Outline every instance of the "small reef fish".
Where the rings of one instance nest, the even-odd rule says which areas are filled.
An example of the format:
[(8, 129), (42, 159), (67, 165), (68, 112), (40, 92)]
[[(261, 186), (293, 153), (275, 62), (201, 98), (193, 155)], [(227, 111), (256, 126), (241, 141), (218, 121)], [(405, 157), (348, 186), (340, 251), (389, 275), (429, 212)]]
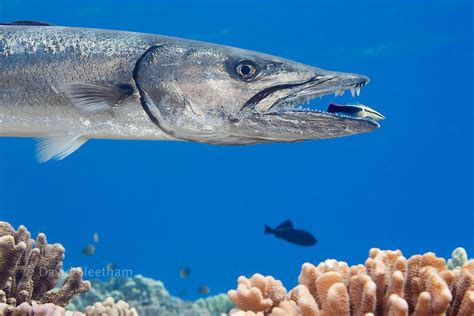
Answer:
[(279, 238), (283, 239), (291, 243), (303, 246), (312, 246), (317, 243), (317, 239), (310, 233), (306, 231), (297, 229), (294, 228), (292, 223), (290, 220), (286, 220), (274, 229), (266, 225), (264, 232), (266, 234), (272, 234)]
[(335, 103), (331, 103), (328, 108), (328, 113), (333, 113), (347, 115), (352, 117), (356, 117), (367, 118), (377, 121), (386, 119), (381, 113), (380, 113), (363, 104), (345, 105), (340, 105)]
[(210, 290), (208, 286), (206, 285), (202, 285), (198, 287), (198, 293), (202, 295), (206, 295), (209, 294)]
[(82, 252), (83, 252), (83, 255), (88, 256), (94, 255), (95, 253), (95, 246), (91, 244), (88, 245), (88, 246), (84, 248)]
[(213, 144), (242, 145), (277, 142), (290, 142), (331, 138), (367, 132), (380, 127), (373, 119), (341, 115), (315, 108), (303, 108), (301, 104), (307, 104), (324, 95), (333, 94), (337, 97), (347, 90), (358, 96), (362, 87), (369, 83), (367, 76), (325, 70), (262, 53), (214, 44), (151, 34), (106, 30), (55, 26), (44, 22), (20, 21), (0, 24), (0, 128), (0, 137), (38, 137), (37, 158), (42, 162), (52, 159), (62, 159), (71, 154), (90, 139), (177, 140)]
[(112, 262), (108, 263), (106, 266), (107, 270), (114, 270), (116, 268), (116, 264)]
[(93, 239), (95, 243), (98, 243), (99, 241), (99, 236), (97, 232), (96, 231), (93, 235)]
[(187, 267), (184, 267), (180, 269), (179, 274), (180, 278), (183, 279), (187, 278), (190, 274), (191, 273), (191, 269)]

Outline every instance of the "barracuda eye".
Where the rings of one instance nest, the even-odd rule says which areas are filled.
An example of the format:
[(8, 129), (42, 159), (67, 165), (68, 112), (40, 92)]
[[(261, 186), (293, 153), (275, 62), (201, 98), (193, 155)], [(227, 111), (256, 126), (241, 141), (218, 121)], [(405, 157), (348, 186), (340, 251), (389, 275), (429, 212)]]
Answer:
[(248, 60), (245, 60), (241, 61), (236, 65), (235, 70), (237, 74), (242, 80), (249, 81), (256, 77), (259, 72), (258, 66), (252, 61)]

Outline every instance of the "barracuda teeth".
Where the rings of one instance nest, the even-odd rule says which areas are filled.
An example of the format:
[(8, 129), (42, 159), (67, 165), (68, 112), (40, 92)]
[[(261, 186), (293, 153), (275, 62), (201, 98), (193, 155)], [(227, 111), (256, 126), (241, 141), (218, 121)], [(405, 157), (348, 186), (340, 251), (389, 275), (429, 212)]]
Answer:
[(344, 90), (343, 89), (339, 89), (335, 91), (335, 95), (336, 97), (341, 96), (344, 94)]
[(361, 86), (357, 87), (356, 90), (355, 88), (357, 96), (361, 95), (360, 94), (360, 89), (361, 91), (360, 87)]
[(355, 88), (350, 88), (351, 94), (353, 98), (355, 95)]

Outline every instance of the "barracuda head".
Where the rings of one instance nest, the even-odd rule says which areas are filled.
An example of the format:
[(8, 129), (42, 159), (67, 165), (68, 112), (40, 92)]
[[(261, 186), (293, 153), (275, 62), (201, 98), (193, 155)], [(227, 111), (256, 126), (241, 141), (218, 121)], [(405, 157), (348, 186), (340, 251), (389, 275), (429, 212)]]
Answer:
[(142, 104), (152, 120), (162, 129), (176, 138), (216, 144), (248, 144), (270, 142), (287, 142), (338, 137), (370, 131), (379, 127), (378, 123), (368, 117), (350, 116), (350, 113), (328, 112), (300, 106), (328, 93), (339, 95), (348, 90), (357, 95), (361, 88), (368, 83), (368, 78), (360, 75), (328, 71), (268, 55), (229, 47), (192, 42), (172, 42), (152, 47), (145, 53), (137, 64), (135, 72), (135, 80), (140, 93)]

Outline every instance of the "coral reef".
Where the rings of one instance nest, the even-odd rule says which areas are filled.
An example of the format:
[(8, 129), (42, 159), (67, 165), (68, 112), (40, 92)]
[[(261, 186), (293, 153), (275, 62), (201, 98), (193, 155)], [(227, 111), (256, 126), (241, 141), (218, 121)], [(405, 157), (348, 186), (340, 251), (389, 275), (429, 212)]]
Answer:
[[(270, 276), (255, 274), (251, 278), (239, 277), (237, 289), (229, 291), (227, 296), (222, 294), (190, 302), (171, 296), (161, 282), (139, 275), (132, 277), (113, 277), (106, 281), (93, 281), (93, 288), (90, 282), (84, 280), (81, 268), (72, 268), (67, 274), (62, 271), (64, 248), (59, 244), (48, 244), (45, 234), (38, 234), (36, 241), (31, 239), (31, 235), (23, 225), (16, 230), (8, 223), (0, 221), (0, 316), (44, 316), (48, 315), (69, 316), (156, 316), (218, 316), (224, 314), (236, 316), (317, 316), (408, 315), (421, 316), (425, 315), (474, 316), (474, 260), (469, 260), (464, 248), (456, 248), (448, 262), (432, 253), (405, 258), (400, 251), (384, 251), (372, 248), (364, 265), (349, 266), (346, 262), (327, 260), (316, 266), (309, 263), (303, 264), (296, 287), (288, 292), (280, 281)], [(84, 310), (83, 314), (74, 310)]]
[(36, 241), (31, 238), (31, 233), (22, 225), (16, 230), (8, 223), (0, 221), (0, 314), (7, 314), (11, 312), (21, 315), (27, 315), (33, 312), (37, 315), (46, 314), (50, 311), (58, 310), (60, 314), (64, 312), (64, 307), (68, 304), (72, 297), (86, 291), (90, 288), (90, 283), (82, 280), (82, 271), (79, 267), (71, 269), (68, 277), (57, 291), (52, 290), (61, 274), (64, 255), (64, 248), (59, 244), (48, 244), (44, 234), (38, 234)]
[(212, 316), (217, 316), (228, 313), (235, 306), (229, 299), (226, 294), (219, 294), (205, 298), (202, 298), (195, 301), (194, 305), (198, 306), (203, 310), (208, 312)]
[[(127, 316), (154, 316), (158, 315), (165, 316), (179, 315), (186, 316), (216, 316), (227, 313), (234, 305), (228, 300), (227, 296), (223, 294), (191, 302), (184, 301), (169, 294), (162, 282), (138, 275), (132, 278), (111, 278), (106, 281), (94, 281), (92, 289), (90, 282), (82, 280), (83, 274), (81, 268), (73, 268), (67, 273), (61, 270), (65, 251), (61, 244), (48, 244), (45, 234), (38, 234), (36, 241), (31, 239), (31, 235), (25, 227), (21, 226), (16, 230), (8, 223), (0, 221), (0, 316), (8, 315), (25, 316), (67, 315), (72, 316), (112, 316), (118, 315)], [(75, 311), (81, 309), (84, 313)]]
[(147, 278), (137, 275), (131, 278), (127, 277), (109, 278), (107, 281), (93, 280), (91, 290), (78, 297), (73, 300), (74, 308), (80, 310), (85, 309), (87, 305), (91, 305), (95, 302), (100, 302), (105, 300), (110, 297), (117, 301), (123, 300), (128, 302), (132, 306), (138, 309), (139, 314), (142, 315), (141, 309), (150, 309), (147, 307), (155, 306), (160, 307), (168, 303), (170, 296), (168, 292), (165, 288), (162, 282)]
[(0, 221), (0, 296), (5, 297), (5, 302), (11, 305), (19, 305), (25, 302), (29, 303), (33, 300), (43, 303), (52, 303), (59, 306), (66, 306), (72, 297), (90, 288), (90, 283), (82, 281), (82, 269), (71, 269), (69, 277), (58, 291), (51, 292), (60, 276), (64, 254), (64, 248), (59, 244), (48, 244), (44, 234), (39, 234), (35, 243), (26, 227), (20, 226), (16, 232), (11, 225)]
[(93, 280), (91, 290), (74, 299), (68, 309), (87, 310), (86, 305), (91, 305), (99, 301), (103, 301), (110, 297), (117, 301), (123, 300), (136, 310), (140, 316), (153, 316), (157, 315), (170, 316), (174, 315), (193, 316), (216, 316), (227, 313), (233, 306), (225, 295), (219, 295), (197, 300), (195, 303), (186, 301), (176, 297), (171, 296), (164, 286), (162, 282), (141, 276), (140, 274), (133, 277), (112, 277), (105, 281), (97, 280)]
[(230, 310), (229, 315), (236, 316), (268, 315), (275, 316), (300, 316), (386, 315), (396, 316), (401, 315), (449, 315), (470, 316), (474, 315), (474, 260), (465, 261), (462, 266), (453, 270), (447, 269), (445, 259), (437, 257), (432, 253), (413, 256), (407, 260), (400, 251), (384, 251), (374, 248), (369, 251), (369, 257), (364, 264), (349, 267), (347, 263), (329, 259), (316, 266), (309, 263), (303, 264), (298, 280), (300, 284), (287, 293), (280, 281), (256, 273), (251, 278), (239, 277), (237, 289), (228, 291), (229, 299), (239, 307)]

